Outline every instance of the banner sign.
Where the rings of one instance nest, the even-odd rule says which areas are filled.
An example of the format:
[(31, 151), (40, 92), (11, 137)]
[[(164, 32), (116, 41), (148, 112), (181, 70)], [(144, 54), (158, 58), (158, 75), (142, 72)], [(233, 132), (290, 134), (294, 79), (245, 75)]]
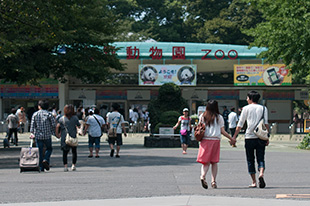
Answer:
[(266, 65), (256, 64), (248, 64), (246, 65), (234, 65), (234, 85), (237, 86), (283, 86), (292, 85), (292, 79), (290, 74), (289, 76), (289, 70), (284, 67), (287, 67), (283, 64)]
[(139, 85), (143, 86), (147, 85), (148, 86), (155, 86), (162, 85), (165, 83), (174, 83), (180, 86), (184, 85), (189, 86), (196, 86), (196, 82), (197, 78), (196, 77), (197, 65), (139, 65)]
[(19, 99), (48, 98), (57, 98), (59, 97), (58, 92), (58, 81), (53, 79), (45, 79), (41, 81), (40, 82), (41, 86), (26, 85), (18, 86), (17, 84), (13, 83), (4, 83), (1, 79), (0, 84), (0, 89), (1, 93), (0, 97), (3, 98), (15, 98)]

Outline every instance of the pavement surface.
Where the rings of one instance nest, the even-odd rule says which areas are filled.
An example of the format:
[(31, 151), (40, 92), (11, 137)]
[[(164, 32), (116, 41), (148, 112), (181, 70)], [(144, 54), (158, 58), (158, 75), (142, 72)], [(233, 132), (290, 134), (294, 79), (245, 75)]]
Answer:
[[(237, 148), (231, 148), (226, 138), (221, 141), (221, 155), (217, 180), (218, 189), (210, 188), (206, 190), (201, 187), (199, 178), (201, 165), (196, 162), (197, 148), (189, 148), (187, 156), (182, 154), (181, 148), (147, 148), (143, 147), (144, 138), (145, 134), (130, 134), (124, 140), (124, 144), (121, 149), (121, 158), (110, 157), (108, 145), (103, 136), (102, 140), (100, 158), (88, 158), (87, 137), (79, 137), (77, 171), (64, 172), (62, 162), (62, 152), (59, 147), (60, 143), (53, 137), (53, 145), (54, 149), (51, 159), (51, 170), (43, 173), (33, 172), (20, 173), (18, 163), (20, 148), (29, 146), (29, 133), (19, 135), (19, 147), (13, 146), (9, 149), (0, 148), (0, 205), (83, 205), (87, 204), (96, 205), (143, 205), (147, 206), (156, 205), (186, 206), (211, 205), (271, 205), (275, 206), (298, 205), (310, 205), (310, 151), (296, 149), (299, 141), (271, 141), (266, 152), (266, 169), (265, 178), (267, 185), (265, 189), (256, 188), (252, 189), (247, 188), (251, 181), (247, 171), (243, 140), (238, 141)], [(210, 171), (207, 176), (207, 181), (210, 185), (211, 178)], [(5, 134), (0, 134), (1, 143)], [(67, 161), (71, 162), (71, 153)]]

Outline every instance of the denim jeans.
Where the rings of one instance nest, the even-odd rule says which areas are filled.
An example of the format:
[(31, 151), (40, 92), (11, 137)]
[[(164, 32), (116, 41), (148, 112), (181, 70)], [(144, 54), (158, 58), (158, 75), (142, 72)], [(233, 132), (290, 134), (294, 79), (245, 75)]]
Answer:
[(180, 138), (181, 144), (184, 144), (189, 145), (190, 143), (190, 133), (191, 132), (187, 131), (186, 135), (181, 135), (181, 132), (180, 134)]
[[(52, 139), (50, 138), (51, 139), (40, 140), (36, 139), (37, 146), (39, 149), (39, 165), (42, 172), (44, 170), (43, 163), (42, 165), (43, 160), (46, 160), (49, 164), (50, 162), (50, 157), (52, 153), (53, 148), (52, 147)], [(45, 144), (45, 148), (46, 146), (45, 154), (43, 154), (43, 150)]]
[(249, 174), (254, 174), (256, 173), (255, 166), (255, 154), (258, 166), (258, 170), (261, 168), (265, 168), (265, 159), (264, 161), (265, 153), (266, 141), (261, 140), (257, 138), (258, 139), (245, 139), (245, 147)]

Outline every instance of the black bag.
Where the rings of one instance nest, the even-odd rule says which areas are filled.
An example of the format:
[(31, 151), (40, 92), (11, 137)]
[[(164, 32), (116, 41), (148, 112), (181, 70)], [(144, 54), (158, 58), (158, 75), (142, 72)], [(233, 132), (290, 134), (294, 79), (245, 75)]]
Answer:
[(7, 138), (4, 138), (3, 143), (3, 147), (5, 148), (9, 148), (10, 146), (9, 147), (9, 142)]

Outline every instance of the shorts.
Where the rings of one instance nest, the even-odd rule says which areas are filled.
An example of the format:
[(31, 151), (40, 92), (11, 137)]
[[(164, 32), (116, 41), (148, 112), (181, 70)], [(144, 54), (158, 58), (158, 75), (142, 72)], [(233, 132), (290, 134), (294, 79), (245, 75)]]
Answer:
[(109, 137), (108, 139), (108, 143), (114, 145), (116, 141), (116, 145), (119, 146), (123, 145), (122, 140), (122, 134), (117, 134), (117, 137), (115, 138), (113, 137)]
[(89, 147), (90, 148), (92, 148), (94, 143), (95, 143), (95, 148), (101, 149), (100, 148), (100, 138), (102, 137), (93, 137), (89, 135), (88, 139)]
[(181, 144), (184, 144), (189, 145), (190, 143), (190, 133), (188, 130), (186, 135), (181, 135), (180, 133), (180, 140)]

